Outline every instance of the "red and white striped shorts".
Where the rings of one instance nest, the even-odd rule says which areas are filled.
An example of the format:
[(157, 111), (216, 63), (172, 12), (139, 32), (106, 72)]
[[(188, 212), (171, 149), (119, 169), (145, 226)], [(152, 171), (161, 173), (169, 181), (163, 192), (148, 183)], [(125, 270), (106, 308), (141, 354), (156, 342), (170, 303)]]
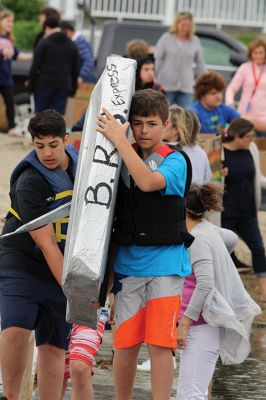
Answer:
[(83, 362), (92, 367), (94, 363), (96, 355), (102, 342), (102, 338), (104, 333), (105, 326), (105, 322), (100, 319), (97, 326), (97, 330), (94, 330), (88, 327), (77, 325), (73, 325), (70, 338), (69, 348), (66, 352), (65, 361), (65, 368), (64, 379), (68, 379), (70, 376), (70, 361), (75, 360)]

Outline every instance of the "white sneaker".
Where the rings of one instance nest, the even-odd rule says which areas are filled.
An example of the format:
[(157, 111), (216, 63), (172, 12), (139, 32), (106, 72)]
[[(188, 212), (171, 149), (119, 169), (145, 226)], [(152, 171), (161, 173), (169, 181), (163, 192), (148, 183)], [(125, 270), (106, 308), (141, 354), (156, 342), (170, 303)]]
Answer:
[(177, 367), (176, 360), (175, 356), (173, 356), (173, 368), (175, 371)]
[(14, 137), (24, 137), (23, 132), (18, 129), (19, 128), (13, 127), (15, 128), (9, 129), (8, 134), (9, 136)]
[(149, 359), (145, 361), (141, 364), (138, 364), (137, 366), (137, 370), (146, 372), (150, 372), (151, 370), (151, 364), (150, 359)]
[[(150, 359), (149, 359), (145, 361), (141, 364), (138, 364), (137, 366), (137, 370), (146, 372), (150, 372), (151, 370), (151, 364)], [(173, 368), (175, 371), (177, 367), (176, 363), (176, 359), (173, 355)]]

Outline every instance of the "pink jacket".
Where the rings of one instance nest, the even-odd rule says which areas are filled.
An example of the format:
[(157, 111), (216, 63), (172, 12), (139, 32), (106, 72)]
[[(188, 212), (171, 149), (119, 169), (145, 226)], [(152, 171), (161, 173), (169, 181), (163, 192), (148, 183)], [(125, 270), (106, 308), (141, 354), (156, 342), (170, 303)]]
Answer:
[[(239, 113), (242, 115), (249, 111), (251, 117), (258, 117), (266, 120), (266, 67), (263, 65), (263, 72), (255, 93), (252, 98), (252, 93), (255, 86), (255, 83), (252, 66), (252, 62), (243, 63), (238, 69), (235, 75), (230, 83), (227, 88), (225, 96), (225, 100), (226, 104), (231, 105), (234, 103), (234, 99), (237, 92), (242, 87), (242, 92), (238, 108)], [(260, 77), (261, 69), (254, 63), (255, 69), (255, 76), (257, 80)], [(251, 105), (250, 110), (247, 109), (247, 108), (251, 98)]]

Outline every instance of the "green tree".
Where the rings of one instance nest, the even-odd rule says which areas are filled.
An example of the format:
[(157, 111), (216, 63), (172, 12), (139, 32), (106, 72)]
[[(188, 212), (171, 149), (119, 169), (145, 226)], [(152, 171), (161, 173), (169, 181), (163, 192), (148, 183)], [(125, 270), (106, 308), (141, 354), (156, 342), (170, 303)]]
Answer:
[(34, 42), (38, 33), (39, 33), (41, 29), (39, 23), (35, 20), (31, 21), (25, 20), (19, 20), (15, 23), (14, 28), (14, 34), (16, 41), (15, 40), (16, 45), (19, 49), (28, 50), (32, 50)]
[(0, 0), (0, 8), (7, 8), (13, 11), (17, 20), (26, 20), (30, 21), (34, 19), (38, 20), (37, 19), (40, 9), (44, 6), (46, 2), (43, 0)]

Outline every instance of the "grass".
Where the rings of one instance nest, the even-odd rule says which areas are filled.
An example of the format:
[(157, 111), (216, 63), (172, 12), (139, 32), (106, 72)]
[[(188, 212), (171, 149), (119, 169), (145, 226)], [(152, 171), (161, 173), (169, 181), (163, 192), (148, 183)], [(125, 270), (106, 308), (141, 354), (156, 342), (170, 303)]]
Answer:
[(266, 35), (259, 32), (249, 32), (241, 33), (237, 32), (239, 33), (231, 33), (231, 35), (244, 44), (248, 47), (250, 43), (254, 40), (259, 38), (262, 39), (266, 40)]

